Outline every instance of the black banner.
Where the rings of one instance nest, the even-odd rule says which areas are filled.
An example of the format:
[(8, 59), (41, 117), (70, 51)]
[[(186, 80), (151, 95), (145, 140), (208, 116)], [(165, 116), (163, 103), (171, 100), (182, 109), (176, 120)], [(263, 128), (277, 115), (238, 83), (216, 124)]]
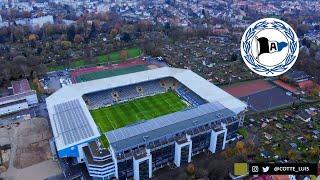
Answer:
[(314, 163), (250, 163), (249, 166), (249, 174), (252, 175), (264, 175), (262, 174), (271, 175), (319, 175), (318, 164)]

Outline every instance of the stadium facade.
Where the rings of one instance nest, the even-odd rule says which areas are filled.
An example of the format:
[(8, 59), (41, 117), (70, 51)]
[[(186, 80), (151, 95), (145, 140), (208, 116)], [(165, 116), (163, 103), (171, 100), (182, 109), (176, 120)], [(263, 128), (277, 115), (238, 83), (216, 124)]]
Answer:
[[(178, 167), (191, 161), (193, 156), (205, 151), (215, 153), (224, 149), (227, 141), (233, 137), (236, 131), (242, 124), (247, 105), (189, 70), (164, 67), (161, 68), (90, 81), (72, 85), (63, 88), (47, 98), (47, 106), (55, 143), (59, 158), (70, 157), (75, 158), (77, 162), (86, 164), (90, 176), (103, 179), (124, 179), (132, 177), (136, 179), (147, 179), (151, 177), (154, 171), (168, 165)], [(110, 131), (104, 133), (110, 145), (106, 148), (102, 147), (98, 139), (101, 135), (89, 110), (103, 106), (111, 106), (112, 104), (164, 92), (173, 91), (189, 104), (188, 108), (181, 111), (147, 120)]]

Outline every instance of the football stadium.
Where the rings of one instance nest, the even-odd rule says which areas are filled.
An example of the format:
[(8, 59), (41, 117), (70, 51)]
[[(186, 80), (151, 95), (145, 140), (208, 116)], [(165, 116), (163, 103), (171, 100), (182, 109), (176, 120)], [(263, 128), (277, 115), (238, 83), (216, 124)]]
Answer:
[(242, 125), (247, 105), (201, 77), (189, 70), (166, 67), (154, 69), (100, 79), (87, 81), (64, 87), (47, 98), (47, 105), (56, 148), (59, 158), (72, 158), (79, 163), (85, 163), (90, 176), (96, 179), (147, 179), (152, 177), (153, 172), (165, 166), (179, 167), (192, 161), (192, 156), (205, 151), (215, 153), (223, 150), (229, 139), (233, 138), (238, 127)]

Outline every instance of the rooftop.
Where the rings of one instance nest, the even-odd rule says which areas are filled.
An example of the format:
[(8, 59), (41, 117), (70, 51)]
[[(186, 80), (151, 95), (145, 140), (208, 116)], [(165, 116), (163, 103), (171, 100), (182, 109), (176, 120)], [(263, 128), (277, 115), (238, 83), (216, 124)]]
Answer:
[(0, 105), (9, 103), (22, 100), (26, 98), (25, 97), (33, 94), (37, 94), (36, 93), (35, 91), (28, 91), (26, 92), (25, 92), (18, 94), (11, 95), (3, 97), (0, 98)]
[(154, 141), (164, 136), (177, 133), (177, 132), (187, 130), (193, 127), (204, 125), (214, 120), (218, 120), (226, 118), (226, 117), (235, 116), (235, 113), (228, 109), (218, 102), (208, 103), (192, 109), (178, 112), (156, 118), (139, 124), (128, 126), (111, 131), (107, 132), (106, 135), (109, 142), (112, 147), (116, 152), (121, 150), (128, 149), (134, 146)]
[(13, 94), (18, 94), (23, 93), (28, 91), (32, 91), (31, 90), (29, 83), (27, 79), (23, 79), (23, 80), (16, 81), (12, 81), (11, 84), (12, 84)]

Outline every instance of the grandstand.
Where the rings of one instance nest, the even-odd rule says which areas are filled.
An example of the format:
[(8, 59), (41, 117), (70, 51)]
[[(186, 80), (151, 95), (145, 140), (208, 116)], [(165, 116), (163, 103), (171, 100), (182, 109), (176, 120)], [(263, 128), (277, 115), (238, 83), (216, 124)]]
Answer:
[(90, 176), (94, 178), (109, 179), (113, 178), (122, 179), (132, 178), (137, 179), (144, 179), (151, 178), (154, 171), (164, 166), (169, 165), (178, 167), (191, 161), (191, 157), (206, 150), (214, 153), (224, 149), (227, 141), (242, 123), (247, 105), (189, 70), (165, 67), (127, 74), (75, 84), (62, 88), (46, 99), (52, 129), (59, 158), (73, 158), (80, 163), (85, 163)]

